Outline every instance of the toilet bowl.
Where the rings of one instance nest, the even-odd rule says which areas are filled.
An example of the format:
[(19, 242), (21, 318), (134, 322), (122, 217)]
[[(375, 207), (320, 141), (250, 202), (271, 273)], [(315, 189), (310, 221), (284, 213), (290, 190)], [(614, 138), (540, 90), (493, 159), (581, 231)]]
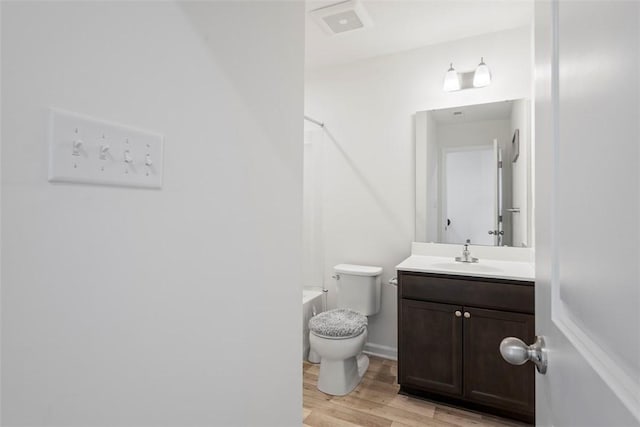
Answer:
[(335, 338), (322, 336), (310, 331), (310, 344), (320, 357), (321, 361), (317, 387), (321, 391), (327, 394), (340, 396), (348, 394), (359, 384), (369, 365), (369, 358), (362, 353), (367, 337), (366, 329), (357, 336)]
[(358, 385), (368, 366), (368, 358), (361, 354), (367, 339), (367, 317), (350, 309), (340, 308), (325, 312), (311, 319), (309, 323), (310, 335), (309, 334), (310, 345), (313, 350), (320, 358), (320, 370), (317, 387), (322, 392), (333, 395), (346, 395)]
[(380, 276), (383, 268), (346, 264), (341, 264), (334, 267), (337, 284), (337, 302), (338, 308), (321, 313), (309, 320), (309, 337), (311, 362), (320, 362), (320, 370), (317, 387), (320, 391), (332, 395), (347, 395), (359, 384), (369, 365), (369, 358), (362, 353), (368, 334), (367, 329), (368, 321), (367, 316), (375, 314), (380, 310)]

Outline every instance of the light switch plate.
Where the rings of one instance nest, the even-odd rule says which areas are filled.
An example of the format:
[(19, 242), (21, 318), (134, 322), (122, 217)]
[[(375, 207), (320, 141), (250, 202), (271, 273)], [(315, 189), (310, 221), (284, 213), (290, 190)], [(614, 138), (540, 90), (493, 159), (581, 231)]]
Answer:
[(100, 120), (52, 108), (50, 116), (49, 141), (49, 182), (73, 182), (90, 184), (153, 188), (161, 188), (163, 172), (163, 136), (158, 134)]

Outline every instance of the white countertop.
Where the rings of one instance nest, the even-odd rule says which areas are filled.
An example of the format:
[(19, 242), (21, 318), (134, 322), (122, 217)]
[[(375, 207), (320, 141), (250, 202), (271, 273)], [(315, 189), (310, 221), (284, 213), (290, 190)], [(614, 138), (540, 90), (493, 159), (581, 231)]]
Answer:
[(453, 257), (448, 256), (416, 255), (412, 255), (396, 266), (397, 270), (405, 271), (431, 273), (466, 276), (490, 278), (524, 281), (535, 281), (535, 272), (534, 263), (527, 261), (519, 261), (488, 259), (480, 259), (478, 263), (467, 263), (455, 262)]

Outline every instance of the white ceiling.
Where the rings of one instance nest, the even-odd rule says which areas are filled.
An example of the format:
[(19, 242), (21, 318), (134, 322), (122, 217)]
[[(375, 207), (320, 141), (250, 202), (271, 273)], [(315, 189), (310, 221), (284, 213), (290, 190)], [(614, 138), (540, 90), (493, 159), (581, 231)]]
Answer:
[[(404, 51), (430, 45), (528, 25), (533, 21), (533, 0), (360, 0), (373, 22), (373, 27), (356, 30), (334, 35), (327, 35), (319, 26), (308, 12), (306, 20), (306, 67), (310, 69), (339, 64), (386, 54)], [(306, 8), (307, 12), (327, 5), (337, 3), (339, 0), (307, 0)]]

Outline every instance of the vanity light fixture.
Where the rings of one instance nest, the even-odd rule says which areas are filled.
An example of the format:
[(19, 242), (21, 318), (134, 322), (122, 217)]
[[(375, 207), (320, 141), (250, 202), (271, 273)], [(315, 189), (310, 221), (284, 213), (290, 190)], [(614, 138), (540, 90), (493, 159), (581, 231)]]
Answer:
[(481, 57), (481, 61), (474, 73), (473, 84), (474, 87), (483, 87), (488, 86), (491, 82), (491, 76), (489, 68), (484, 62), (483, 57)]
[(448, 92), (460, 90), (460, 80), (458, 74), (453, 67), (452, 62), (445, 76), (443, 86), (443, 90)]
[(462, 72), (458, 73), (451, 64), (445, 75), (443, 86), (443, 91), (450, 92), (465, 89), (486, 87), (491, 84), (491, 74), (489, 68), (481, 57), (481, 62), (474, 71)]

